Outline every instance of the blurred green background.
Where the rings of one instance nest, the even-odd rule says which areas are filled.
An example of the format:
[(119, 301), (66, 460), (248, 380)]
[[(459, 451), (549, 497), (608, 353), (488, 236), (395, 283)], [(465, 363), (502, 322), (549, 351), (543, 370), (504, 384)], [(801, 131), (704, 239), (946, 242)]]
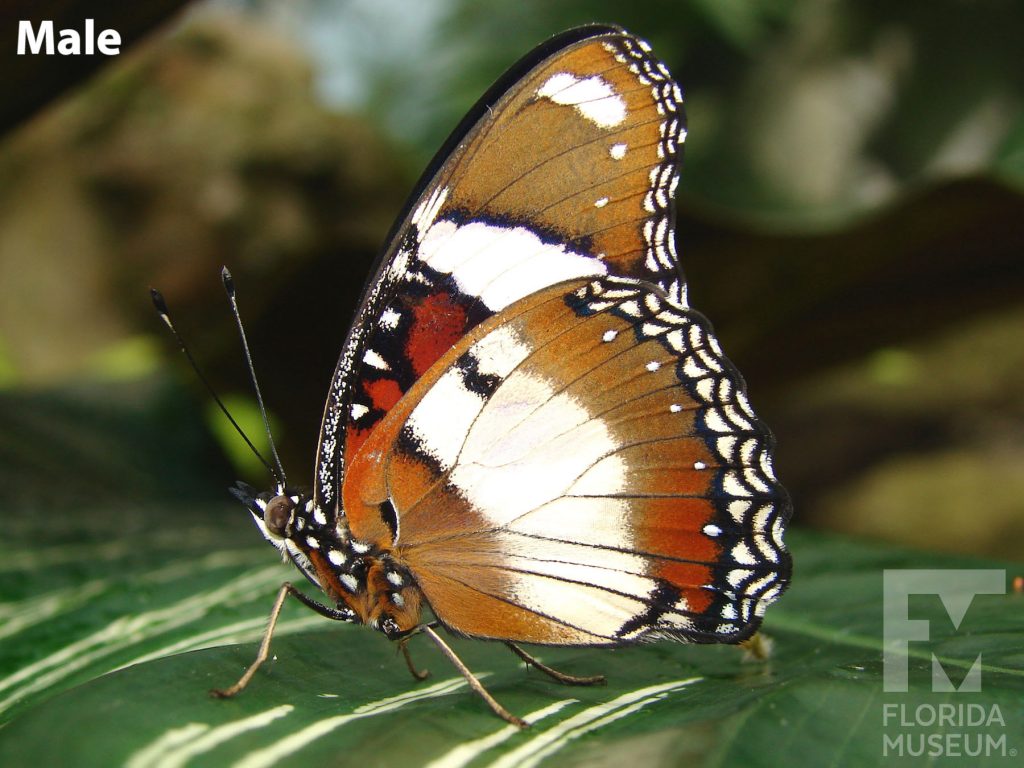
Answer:
[(7, 129), (0, 150), (0, 482), (43, 529), (49, 505), (72, 499), (206, 499), (240, 475), (262, 486), (268, 479), (238, 447), (152, 312), (146, 289), (159, 286), (214, 384), (260, 441), (239, 346), (217, 274), (223, 263), (233, 271), (264, 391), (290, 478), (308, 483), (326, 385), (370, 264), (417, 174), (461, 115), (503, 70), (547, 36), (582, 22), (615, 22), (648, 39), (685, 88), (690, 129), (679, 196), (678, 241), (694, 304), (713, 320), (726, 350), (746, 376), (754, 405), (778, 436), (778, 471), (794, 497), (794, 524), (895, 541), (916, 547), (1019, 557), (1024, 541), (1024, 156), (1024, 5), (1011, 1), (900, 3), (868, 1), (506, 2), (363, 0), (144, 2), (108, 12), (107, 26), (150, 32), (109, 61), (13, 60), (4, 79)]

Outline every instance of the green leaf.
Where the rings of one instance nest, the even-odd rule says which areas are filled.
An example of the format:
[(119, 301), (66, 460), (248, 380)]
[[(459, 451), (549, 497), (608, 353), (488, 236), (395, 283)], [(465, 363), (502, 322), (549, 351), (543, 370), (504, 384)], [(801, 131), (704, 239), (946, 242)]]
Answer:
[[(1005, 765), (1024, 744), (1024, 652), (1020, 645), (1024, 594), (977, 595), (961, 624), (955, 628), (937, 594), (911, 597), (910, 618), (927, 620), (930, 640), (910, 644), (908, 692), (886, 693), (883, 686), (882, 582), (884, 570), (911, 568), (1013, 568), (1005, 563), (913, 552), (798, 531), (789, 536), (796, 567), (793, 588), (769, 611), (764, 628), (775, 648), (768, 661), (748, 661), (737, 647), (659, 643), (623, 649), (534, 649), (544, 662), (573, 674), (607, 674), (608, 685), (586, 688), (563, 687), (521, 665), (501, 644), (455, 639), (452, 646), (501, 703), (536, 724), (523, 733), (497, 719), (424, 637), (410, 643), (415, 662), (433, 673), (426, 682), (413, 682), (393, 644), (368, 628), (331, 623), (296, 604), (286, 604), (269, 660), (242, 694), (228, 701), (209, 698), (207, 690), (232, 684), (253, 659), (277, 585), (296, 574), (276, 559), (238, 504), (190, 500), (167, 493), (148, 503), (66, 498), (44, 508), (22, 501), (6, 510), (12, 523), (0, 569), (0, 763), (7, 766), (339, 765), (617, 765), (641, 760), (648, 765), (887, 765), (898, 743), (917, 749), (918, 739), (934, 736), (946, 754), (989, 738), (990, 757), (943, 758), (943, 765)], [(981, 655), (981, 692), (932, 692), (932, 653), (956, 685)], [(177, 430), (201, 429), (198, 415), (177, 423)], [(985, 714), (983, 725), (961, 724), (973, 711)], [(912, 765), (935, 760), (926, 756), (903, 760)], [(927, 724), (929, 714), (947, 717), (945, 722)]]
[[(882, 764), (885, 737), (950, 732), (1010, 739), (1005, 749), (1018, 748), (1024, 688), (1020, 595), (978, 596), (957, 632), (936, 597), (912, 604), (912, 616), (930, 621), (931, 643), (912, 650), (909, 693), (886, 694), (881, 685), (881, 581), (884, 568), (991, 565), (889, 550), (820, 536), (793, 535), (796, 582), (765, 622), (775, 650), (767, 662), (744, 661), (737, 648), (660, 644), (612, 651), (592, 649), (539, 650), (543, 660), (573, 674), (607, 673), (608, 686), (567, 689), (523, 668), (498, 644), (455, 640), (456, 650), (496, 697), (515, 713), (538, 719), (533, 729), (522, 734), (495, 718), (424, 638), (413, 642), (415, 660), (434, 674), (423, 684), (412, 681), (391, 644), (370, 629), (332, 624), (290, 604), (273, 647), (273, 656), (242, 695), (229, 701), (211, 699), (206, 690), (232, 683), (251, 660), (276, 583), (291, 575), (287, 568), (256, 563), (273, 559), (270, 548), (220, 549), (215, 535), (200, 542), (203, 556), (186, 557), (151, 548), (161, 567), (124, 569), (109, 561), (92, 570), (108, 572), (72, 587), (24, 598), (6, 621), (50, 605), (49, 613), (4, 641), (21, 644), (21, 662), (7, 654), (0, 703), (14, 719), (0, 731), (0, 765), (96, 765), (271, 765), (280, 757), (308, 766), (336, 765), (339, 754), (354, 764), (413, 765), (444, 759), (449, 766), (470, 758), (517, 766), (556, 753), (560, 762), (628, 761), (642, 739), (650, 765), (676, 765), (684, 756), (698, 765), (776, 765), (779, 758), (817, 765), (822, 754), (834, 756), (837, 764)], [(898, 726), (898, 712), (967, 702), (998, 709), (1005, 726), (927, 728)], [(983, 688), (981, 694), (930, 692), (933, 650), (955, 683), (982, 653)], [(238, 527), (236, 540), (257, 539), (257, 531)], [(190, 650), (235, 641), (242, 645)]]

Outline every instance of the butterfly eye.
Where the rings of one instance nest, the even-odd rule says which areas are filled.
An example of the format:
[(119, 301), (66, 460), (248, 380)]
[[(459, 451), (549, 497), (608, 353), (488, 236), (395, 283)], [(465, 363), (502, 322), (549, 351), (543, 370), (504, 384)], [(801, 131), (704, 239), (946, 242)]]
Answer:
[(295, 504), (291, 499), (285, 496), (277, 496), (269, 501), (264, 512), (264, 522), (269, 532), (277, 537), (284, 537), (288, 535), (288, 530)]

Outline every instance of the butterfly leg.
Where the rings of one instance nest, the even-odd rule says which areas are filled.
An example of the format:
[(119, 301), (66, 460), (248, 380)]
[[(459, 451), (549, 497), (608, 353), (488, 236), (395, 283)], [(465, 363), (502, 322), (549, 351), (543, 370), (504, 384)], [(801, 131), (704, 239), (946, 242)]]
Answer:
[(761, 632), (756, 632), (746, 640), (739, 643), (744, 652), (744, 661), (757, 661), (759, 662), (768, 660), (771, 656), (774, 644), (772, 639)]
[(532, 666), (558, 682), (567, 685), (575, 685), (586, 686), (605, 683), (606, 679), (604, 675), (586, 676), (575, 676), (560, 672), (544, 664), (514, 643), (506, 641), (505, 645), (516, 655), (525, 662), (527, 666)]
[(290, 583), (286, 581), (280, 588), (270, 614), (268, 626), (255, 659), (236, 683), (224, 689), (211, 689), (210, 695), (217, 698), (230, 698), (241, 692), (248, 684), (258, 669), (268, 659), (271, 640), (274, 631), (285, 600), (290, 594), (308, 607), (328, 618), (339, 620), (348, 620), (348, 615), (324, 605), (310, 598), (296, 588)]
[(409, 671), (413, 678), (419, 681), (427, 679), (431, 673), (425, 669), (421, 671), (416, 668), (412, 659), (408, 647), (408, 643), (413, 635), (408, 635), (399, 641), (399, 647), (403, 655)]
[(449, 646), (429, 625), (423, 625), (422, 630), (438, 647), (463, 676), (471, 687), (488, 705), (494, 713), (506, 721), (520, 728), (525, 728), (529, 726), (527, 722), (509, 712), (500, 704), (493, 697)]

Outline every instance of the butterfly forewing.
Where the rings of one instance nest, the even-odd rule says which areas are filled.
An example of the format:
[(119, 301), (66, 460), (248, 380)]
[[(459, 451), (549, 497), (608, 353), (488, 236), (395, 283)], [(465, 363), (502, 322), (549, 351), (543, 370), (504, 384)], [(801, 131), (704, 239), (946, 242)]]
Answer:
[(789, 504), (771, 469), (771, 438), (749, 410), (740, 380), (701, 315), (674, 304), (660, 288), (629, 278), (569, 281), (534, 293), (481, 324), (444, 355), (381, 423), (355, 459), (345, 485), (345, 503), (353, 536), (372, 541), (386, 538), (377, 509), (380, 499), (391, 498), (399, 515), (399, 535), (388, 544), (412, 572), (439, 620), (467, 635), (546, 643), (615, 644), (664, 634), (697, 641), (738, 640), (754, 631), (765, 606), (786, 586), (790, 562), (780, 539)]
[(316, 496), (320, 509), (343, 515), (338, 492), (346, 466), (377, 425), (421, 376), (471, 329), (525, 297), (567, 279), (608, 275), (641, 278), (661, 287), (680, 306), (685, 305), (685, 291), (674, 250), (672, 197), (677, 179), (677, 159), (684, 132), (681, 92), (643, 42), (616, 28), (593, 27), (557, 38), (513, 69), (449, 141), (446, 154), (408, 210), (368, 288), (335, 373), (326, 405), (317, 460)]

